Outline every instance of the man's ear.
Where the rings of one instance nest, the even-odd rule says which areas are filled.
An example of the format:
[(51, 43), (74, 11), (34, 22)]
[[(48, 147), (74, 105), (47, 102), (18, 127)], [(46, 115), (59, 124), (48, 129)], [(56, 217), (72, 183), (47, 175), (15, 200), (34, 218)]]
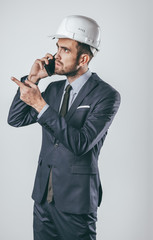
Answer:
[(80, 58), (79, 62), (80, 66), (84, 66), (84, 65), (88, 64), (88, 63), (90, 60), (90, 58), (88, 54), (82, 54), (80, 57)]

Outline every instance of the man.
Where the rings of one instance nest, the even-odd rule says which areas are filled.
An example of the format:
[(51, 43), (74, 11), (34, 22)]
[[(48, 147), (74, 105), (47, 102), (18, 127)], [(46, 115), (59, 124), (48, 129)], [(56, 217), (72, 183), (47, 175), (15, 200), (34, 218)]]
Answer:
[(9, 124), (16, 127), (25, 126), (37, 122), (42, 126), (43, 134), (42, 144), (32, 197), (35, 201), (34, 208), (34, 239), (37, 240), (96, 240), (96, 223), (97, 207), (101, 204), (102, 192), (98, 167), (98, 157), (109, 127), (118, 109), (120, 102), (120, 95), (116, 90), (99, 78), (97, 74), (91, 73), (88, 67), (89, 62), (99, 49), (100, 41), (100, 29), (97, 23), (92, 19), (82, 16), (67, 16), (62, 22), (56, 34), (52, 37), (58, 39), (57, 44), (57, 52), (55, 56), (55, 67), (54, 74), (65, 75), (68, 79), (50, 83), (46, 90), (41, 94), (37, 85), (40, 80), (48, 76), (44, 65), (49, 65), (49, 59), (53, 59), (52, 55), (48, 54), (44, 57), (35, 61), (28, 76), (24, 77), (20, 81), (13, 77), (12, 80), (20, 87), (14, 99), (9, 113), (8, 120)]

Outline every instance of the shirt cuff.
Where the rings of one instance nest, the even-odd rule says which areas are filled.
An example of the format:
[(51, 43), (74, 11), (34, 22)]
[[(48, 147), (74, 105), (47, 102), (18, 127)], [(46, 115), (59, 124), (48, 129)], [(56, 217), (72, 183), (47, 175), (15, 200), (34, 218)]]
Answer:
[[(25, 80), (28, 80), (28, 75), (25, 76), (21, 78), (21, 82), (23, 82), (24, 84)], [(33, 84), (38, 85), (39, 81)]]
[(49, 105), (47, 103), (40, 112), (37, 117), (38, 120), (47, 109), (48, 109)]

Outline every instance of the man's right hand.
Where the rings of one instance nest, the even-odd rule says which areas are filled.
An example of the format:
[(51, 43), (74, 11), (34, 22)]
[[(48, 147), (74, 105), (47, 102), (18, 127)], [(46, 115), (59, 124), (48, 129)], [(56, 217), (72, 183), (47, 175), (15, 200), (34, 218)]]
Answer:
[(33, 83), (37, 83), (40, 79), (48, 77), (48, 75), (45, 68), (44, 67), (45, 64), (49, 64), (49, 59), (53, 59), (53, 56), (51, 54), (47, 53), (43, 58), (35, 60), (35, 61), (32, 67), (29, 75), (28, 76), (28, 80), (32, 81)]

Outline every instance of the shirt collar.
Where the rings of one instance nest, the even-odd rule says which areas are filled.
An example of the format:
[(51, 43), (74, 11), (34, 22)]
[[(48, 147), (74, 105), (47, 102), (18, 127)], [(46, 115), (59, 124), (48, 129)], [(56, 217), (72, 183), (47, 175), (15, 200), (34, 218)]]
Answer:
[[(90, 70), (88, 68), (88, 71), (86, 72), (70, 84), (72, 87), (73, 93), (79, 94), (78, 93), (84, 84), (85, 84), (92, 74)], [(69, 83), (67, 78), (66, 82), (64, 90), (65, 90), (66, 87)]]

